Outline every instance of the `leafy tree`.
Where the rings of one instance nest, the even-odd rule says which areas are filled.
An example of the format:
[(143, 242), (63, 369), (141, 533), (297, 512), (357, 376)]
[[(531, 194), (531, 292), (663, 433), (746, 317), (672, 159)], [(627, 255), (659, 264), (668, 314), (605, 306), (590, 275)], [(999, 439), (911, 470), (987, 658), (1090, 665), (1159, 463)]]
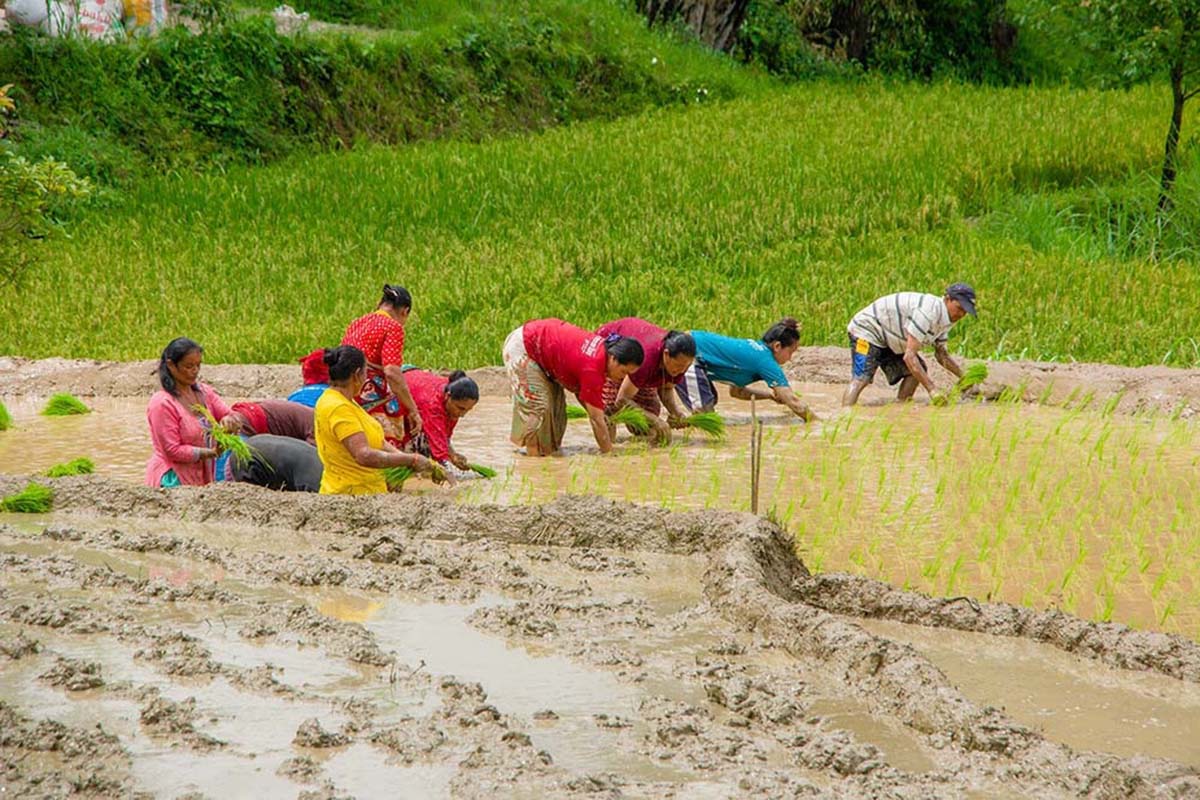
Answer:
[(1158, 202), (1160, 222), (1173, 208), (1172, 192), (1178, 169), (1178, 152), (1186, 103), (1200, 94), (1200, 0), (1046, 0), (1044, 5), (1035, 7), (1026, 20), (1027, 24), (1044, 25), (1053, 17), (1066, 21), (1082, 47), (1093, 55), (1097, 63), (1112, 64), (1112, 71), (1101, 82), (1110, 85), (1127, 85), (1149, 80), (1168, 80), (1172, 94), (1172, 110), (1166, 136)]

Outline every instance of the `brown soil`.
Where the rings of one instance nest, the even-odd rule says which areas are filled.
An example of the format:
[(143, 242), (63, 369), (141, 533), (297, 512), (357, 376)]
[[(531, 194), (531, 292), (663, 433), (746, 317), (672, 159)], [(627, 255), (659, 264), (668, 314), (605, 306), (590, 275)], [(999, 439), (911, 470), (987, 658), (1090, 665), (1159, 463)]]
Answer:
[[(1196, 682), (1197, 645), (1177, 637), (1124, 635), (1118, 628), (1002, 607), (935, 600), (856, 579), (809, 575), (786, 534), (762, 519), (729, 512), (678, 513), (577, 496), (534, 507), (466, 507), (431, 497), (337, 498), (275, 494), (243, 485), (160, 491), (86, 476), (54, 480), (56, 513), (47, 527), (33, 531), (0, 524), (0, 666), (79, 711), (65, 722), (22, 699), (28, 682), (0, 669), (0, 780), (18, 795), (124, 797), (147, 788), (141, 761), (162, 748), (202, 765), (252, 755), (269, 778), (323, 797), (352, 795), (352, 781), (391, 768), (440, 796), (687, 797), (701, 793), (745, 797), (1200, 797), (1200, 775), (1194, 767), (1159, 758), (1074, 751), (991, 706), (974, 703), (913, 647), (866, 631), (853, 617), (876, 616), (1042, 640), (1085, 657)], [(463, 620), (432, 623), (433, 638), (474, 637), (493, 662), (476, 677), (441, 668), (402, 634), (441, 604)], [(886, 737), (832, 726), (821, 709), (832, 702), (856, 705)], [(132, 703), (137, 713), (118, 734), (75, 719), (114, 703)], [(396, 623), (387, 614), (395, 602), (414, 604), (412, 621)], [(248, 663), (246, 653), (276, 653), (284, 665)], [(341, 670), (337, 683), (300, 677), (312, 670)], [(275, 718), (271, 731), (243, 741), (243, 730)], [(377, 768), (339, 769), (356, 758), (379, 760)], [(23, 486), (23, 479), (0, 476), (0, 494)], [(514, 657), (531, 670), (510, 675), (504, 661)], [(230, 712), (237, 725), (216, 724)]]

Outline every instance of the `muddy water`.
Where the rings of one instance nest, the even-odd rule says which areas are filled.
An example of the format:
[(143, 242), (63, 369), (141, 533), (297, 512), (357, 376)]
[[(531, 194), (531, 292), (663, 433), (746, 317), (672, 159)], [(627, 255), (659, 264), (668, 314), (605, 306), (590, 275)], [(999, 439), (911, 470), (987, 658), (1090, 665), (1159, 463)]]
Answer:
[(1102, 751), (1127, 756), (1142, 754), (1171, 759), (1200, 768), (1200, 686), (1148, 673), (1130, 673), (1066, 654), (1056, 648), (1026, 640), (914, 626), (889, 621), (861, 620), (860, 624), (880, 636), (911, 644), (944, 672), (972, 701), (1002, 707), (1013, 719), (1077, 749)]
[[(1192, 422), (1105, 413), (1104, 407), (1072, 408), (966, 404), (947, 410), (920, 405), (863, 407), (848, 415), (837, 409), (839, 386), (799, 385), (824, 420), (812, 426), (799, 425), (771, 403), (757, 409), (766, 425), (759, 508), (795, 533), (800, 554), (811, 569), (862, 574), (936, 595), (967, 595), (1039, 608), (1056, 607), (1080, 616), (1200, 637), (1200, 546), (1200, 432)], [(563, 457), (536, 460), (514, 455), (508, 442), (509, 406), (502, 398), (486, 397), (460, 425), (454, 441), (461, 452), (502, 472), (495, 480), (464, 480), (456, 490), (443, 490), (415, 480), (407, 491), (456, 492), (463, 502), (542, 502), (562, 493), (591, 493), (669, 508), (749, 509), (749, 404), (722, 398), (720, 409), (730, 423), (730, 438), (720, 445), (681, 435), (669, 449), (650, 449), (623, 434), (618, 456), (597, 459), (586, 423), (570, 424)], [(11, 403), (18, 429), (0, 435), (0, 472), (29, 472), (83, 454), (95, 459), (101, 472), (139, 481), (148, 447), (141, 400), (95, 399), (91, 416), (61, 419), (38, 418), (36, 401)]]

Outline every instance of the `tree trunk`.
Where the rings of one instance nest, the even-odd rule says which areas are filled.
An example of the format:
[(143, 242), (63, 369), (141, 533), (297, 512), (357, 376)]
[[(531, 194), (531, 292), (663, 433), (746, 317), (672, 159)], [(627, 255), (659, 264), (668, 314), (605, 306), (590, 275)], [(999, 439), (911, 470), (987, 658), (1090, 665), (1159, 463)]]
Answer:
[(681, 18), (689, 29), (704, 43), (717, 50), (726, 52), (733, 46), (737, 32), (745, 17), (750, 0), (638, 0), (637, 5), (640, 12), (647, 17), (649, 24), (664, 23)]
[(1176, 178), (1177, 168), (1177, 152), (1186, 98), (1183, 85), (1184, 63), (1181, 56), (1171, 67), (1170, 74), (1173, 98), (1173, 112), (1167, 135), (1158, 203), (1158, 214), (1160, 223), (1164, 221), (1165, 216), (1173, 208), (1172, 189)]

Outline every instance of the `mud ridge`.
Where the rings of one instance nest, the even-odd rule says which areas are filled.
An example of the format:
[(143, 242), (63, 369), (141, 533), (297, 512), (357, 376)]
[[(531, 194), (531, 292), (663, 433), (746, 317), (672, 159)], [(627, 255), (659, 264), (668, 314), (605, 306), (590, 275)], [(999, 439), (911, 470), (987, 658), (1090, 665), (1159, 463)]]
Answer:
[(897, 588), (873, 579), (841, 573), (826, 573), (797, 578), (791, 587), (798, 600), (833, 613), (894, 621), (936, 628), (940, 627), (1000, 636), (1018, 637), (1052, 645), (1069, 653), (1094, 659), (1108, 665), (1130, 670), (1154, 672), (1190, 682), (1200, 682), (1200, 645), (1178, 635), (1136, 630), (1117, 623), (1088, 622), (1058, 610), (1039, 611), (1003, 603), (981, 603), (969, 598), (938, 598)]

